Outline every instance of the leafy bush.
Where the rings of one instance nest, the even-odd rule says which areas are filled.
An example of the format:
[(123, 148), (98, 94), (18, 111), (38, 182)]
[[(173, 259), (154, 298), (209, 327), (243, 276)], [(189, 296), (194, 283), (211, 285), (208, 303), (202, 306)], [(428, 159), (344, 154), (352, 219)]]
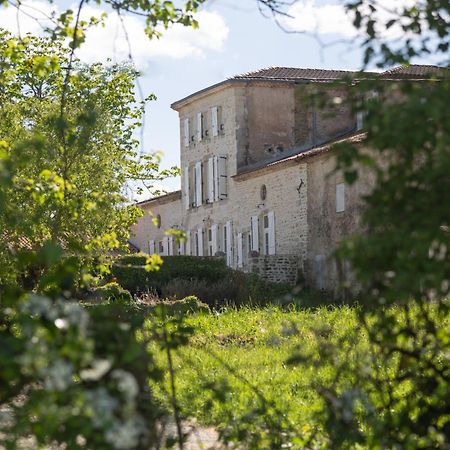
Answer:
[(230, 271), (227, 267), (224, 260), (220, 259), (185, 256), (170, 256), (164, 257), (164, 262), (159, 270), (149, 272), (145, 270), (147, 255), (139, 254), (120, 257), (112, 267), (112, 272), (120, 285), (127, 289), (132, 293), (141, 293), (150, 290), (155, 290), (160, 293), (165, 285), (175, 279), (192, 280), (192, 279), (199, 280), (211, 283), (226, 278)]
[(117, 301), (122, 302), (129, 303), (133, 301), (133, 299), (129, 291), (125, 289), (116, 282), (112, 282), (104, 285), (96, 289), (94, 294), (97, 299), (108, 302), (115, 302)]

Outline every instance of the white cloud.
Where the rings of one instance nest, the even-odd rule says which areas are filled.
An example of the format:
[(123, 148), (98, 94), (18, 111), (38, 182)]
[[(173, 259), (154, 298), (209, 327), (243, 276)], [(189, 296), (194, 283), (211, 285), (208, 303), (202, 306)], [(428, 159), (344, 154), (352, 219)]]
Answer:
[(30, 1), (23, 2), (19, 11), (15, 7), (9, 6), (0, 8), (0, 27), (5, 29), (16, 35), (20, 33), (22, 35), (29, 33), (37, 35), (42, 33), (44, 28), (51, 25), (50, 17), (55, 8), (47, 2), (38, 0), (28, 0)]
[[(289, 30), (314, 34), (321, 36), (332, 35), (337, 35), (346, 38), (352, 38), (362, 34), (353, 25), (353, 15), (345, 10), (344, 2), (327, 1), (319, 3), (317, 0), (300, 0), (292, 5), (287, 12), (291, 17), (282, 18), (283, 25)], [(395, 11), (400, 11), (406, 6), (413, 6), (415, 0), (377, 0), (378, 7), (374, 17), (379, 27), (375, 29), (383, 39), (395, 39), (404, 37), (404, 33), (401, 27), (401, 20), (398, 20), (388, 31), (382, 25), (392, 19), (398, 17)]]
[[(168, 30), (160, 29), (163, 35), (160, 39), (154, 39), (150, 41), (144, 31), (145, 25), (143, 20), (135, 16), (123, 15), (123, 24), (115, 12), (110, 12), (104, 22), (104, 26), (99, 25), (90, 29), (85, 42), (77, 52), (77, 56), (85, 62), (104, 61), (109, 58), (117, 62), (127, 60), (130, 52), (136, 65), (140, 68), (145, 67), (153, 58), (173, 58), (177, 59), (191, 57), (200, 58), (205, 57), (207, 51), (221, 51), (228, 37), (229, 29), (224, 19), (217, 12), (201, 11), (195, 16), (199, 24), (199, 30), (177, 24), (171, 26)], [(19, 21), (21, 35), (29, 32), (33, 34), (42, 34), (43, 26), (51, 24), (47, 18), (57, 7), (40, 0), (29, 0), (23, 3), (22, 10), (17, 18), (17, 10), (13, 8), (2, 9), (0, 16), (0, 26), (16, 34), (18, 33), (17, 21)], [(105, 11), (96, 7), (87, 6), (83, 8), (82, 16), (85, 20), (92, 16), (99, 17)], [(38, 21), (28, 16), (33, 15)]]

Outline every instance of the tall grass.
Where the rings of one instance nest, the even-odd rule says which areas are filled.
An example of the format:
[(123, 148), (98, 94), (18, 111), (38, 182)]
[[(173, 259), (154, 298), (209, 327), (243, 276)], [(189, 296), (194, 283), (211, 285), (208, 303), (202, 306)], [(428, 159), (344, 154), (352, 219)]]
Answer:
[[(304, 435), (321, 432), (313, 424), (318, 423), (314, 418), (320, 409), (320, 399), (311, 386), (314, 382), (326, 380), (333, 376), (332, 363), (317, 370), (313, 365), (300, 368), (286, 362), (300, 350), (310, 354), (318, 353), (317, 336), (325, 336), (332, 343), (338, 342), (347, 335), (352, 335), (356, 326), (356, 310), (347, 306), (329, 308), (318, 308), (314, 310), (286, 310), (276, 307), (260, 309), (245, 307), (238, 309), (228, 308), (216, 313), (195, 315), (188, 318), (186, 323), (196, 330), (188, 346), (179, 349), (174, 356), (179, 406), (184, 416), (206, 425), (214, 426), (226, 433), (231, 438), (242, 440), (245, 433), (257, 433), (270, 427), (270, 420), (286, 430), (297, 430)], [(352, 353), (352, 347), (345, 347), (339, 357), (346, 357)], [(360, 347), (367, 345), (363, 335), (357, 338)], [(162, 403), (167, 396), (157, 387)], [(165, 365), (164, 355), (158, 354), (160, 365)]]

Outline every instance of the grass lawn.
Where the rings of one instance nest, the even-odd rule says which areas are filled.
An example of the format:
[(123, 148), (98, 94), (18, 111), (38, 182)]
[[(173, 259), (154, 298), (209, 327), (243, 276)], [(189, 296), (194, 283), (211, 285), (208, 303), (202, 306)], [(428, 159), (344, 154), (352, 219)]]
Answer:
[[(319, 422), (313, 418), (319, 413), (320, 401), (310, 384), (331, 379), (335, 369), (331, 361), (318, 370), (313, 364), (298, 366), (286, 363), (290, 358), (301, 350), (319, 356), (317, 339), (323, 337), (332, 343), (342, 342), (338, 358), (353, 358), (366, 345), (364, 336), (355, 337), (356, 311), (349, 307), (286, 311), (275, 307), (261, 309), (242, 308), (238, 310), (228, 309), (220, 313), (197, 314), (188, 318), (187, 323), (196, 329), (194, 335), (187, 346), (176, 351), (174, 358), (176, 374), (177, 398), (184, 416), (195, 420), (202, 425), (214, 426), (236, 440), (252, 441), (251, 448), (262, 448), (270, 442), (270, 431), (261, 432), (276, 427), (275, 433), (295, 430), (296, 434), (308, 436), (321, 430), (311, 425)], [(157, 352), (157, 359), (163, 367), (167, 366), (164, 354)], [(157, 392), (163, 402), (167, 402), (167, 395), (158, 387)], [(345, 336), (353, 336), (354, 342), (347, 341)], [(320, 438), (314, 442), (320, 446)]]

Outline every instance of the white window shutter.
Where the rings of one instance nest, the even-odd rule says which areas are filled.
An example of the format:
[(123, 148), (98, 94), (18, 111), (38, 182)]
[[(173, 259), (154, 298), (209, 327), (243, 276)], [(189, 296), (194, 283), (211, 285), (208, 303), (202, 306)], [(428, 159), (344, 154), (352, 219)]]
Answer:
[(363, 129), (364, 124), (365, 112), (363, 111), (358, 111), (356, 115), (356, 127), (357, 131), (359, 131)]
[(336, 185), (336, 212), (341, 212), (345, 211), (345, 184), (343, 183), (339, 183), (337, 184)]
[(197, 140), (199, 143), (202, 139), (203, 135), (203, 126), (202, 113), (200, 112), (198, 113), (197, 114)]
[(184, 240), (180, 240), (179, 243), (179, 255), (184, 255), (185, 253), (185, 245), (186, 241)]
[(203, 246), (203, 229), (201, 228), (199, 228), (197, 232), (198, 240), (198, 252), (197, 256), (202, 256), (204, 255)]
[(218, 157), (214, 155), (213, 160), (213, 168), (214, 188), (214, 201), (218, 201), (219, 199), (219, 174), (218, 161)]
[(191, 255), (191, 233), (190, 231), (186, 231), (185, 251), (186, 256), (187, 255)]
[(218, 159), (218, 176), (219, 180), (218, 181), (219, 185), (218, 187), (219, 195), (219, 199), (226, 199), (227, 197), (227, 162), (227, 157), (225, 156), (220, 156)]
[(218, 240), (218, 226), (217, 224), (213, 224), (211, 228), (212, 248), (212, 257), (213, 255), (214, 257), (218, 250), (218, 244), (217, 246)]
[(162, 254), (163, 256), (167, 256), (169, 251), (169, 237), (167, 236), (166, 235), (163, 239), (163, 250)]
[(169, 236), (168, 239), (168, 255), (172, 256), (173, 254), (174, 256), (174, 245), (173, 247), (174, 240), (173, 236)]
[(211, 203), (214, 201), (214, 157), (210, 157), (208, 160), (207, 173), (208, 196), (208, 202)]
[(274, 212), (272, 211), (268, 213), (269, 230), (268, 239), (268, 254), (270, 255), (274, 255), (275, 253), (275, 221)]
[(252, 216), (251, 219), (251, 250), (254, 251), (259, 251), (259, 238), (258, 217), (256, 216)]
[(189, 124), (189, 120), (190, 119), (186, 118), (184, 120), (184, 143), (185, 147), (188, 147), (190, 143), (190, 135)]
[(212, 135), (215, 136), (213, 137), (218, 136), (218, 107), (212, 107), (211, 110), (211, 117), (212, 131)]
[(197, 162), (195, 166), (195, 204), (198, 208), (202, 203), (202, 164), (201, 162)]
[(154, 240), (150, 240), (149, 243), (149, 254), (154, 254), (155, 252), (155, 242)]
[(232, 221), (227, 221), (226, 226), (227, 248), (225, 249), (226, 253), (226, 257), (227, 265), (231, 267), (233, 263), (232, 244)]
[(238, 267), (243, 267), (243, 238), (242, 233), (238, 233), (237, 236), (237, 263)]
[(186, 166), (183, 173), (184, 181), (185, 207), (187, 211), (190, 207), (190, 202), (189, 183), (189, 168), (190, 167)]

